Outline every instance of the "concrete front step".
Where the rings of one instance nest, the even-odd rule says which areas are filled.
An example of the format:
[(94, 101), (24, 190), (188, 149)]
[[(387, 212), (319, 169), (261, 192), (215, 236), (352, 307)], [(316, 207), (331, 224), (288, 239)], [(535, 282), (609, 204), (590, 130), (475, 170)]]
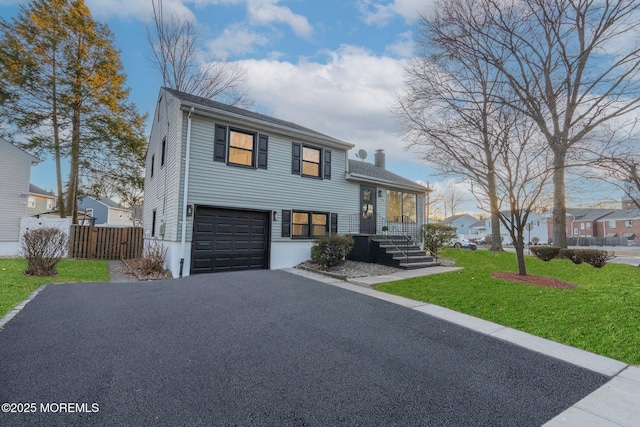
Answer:
[(399, 268), (409, 270), (414, 269), (425, 268), (439, 266), (442, 264), (439, 262), (417, 262), (415, 263), (400, 263)]
[(413, 262), (433, 262), (434, 258), (433, 256), (421, 255), (413, 255), (415, 256), (410, 255), (408, 256), (400, 254), (397, 254), (393, 256), (394, 261), (395, 260), (404, 261), (412, 263)]

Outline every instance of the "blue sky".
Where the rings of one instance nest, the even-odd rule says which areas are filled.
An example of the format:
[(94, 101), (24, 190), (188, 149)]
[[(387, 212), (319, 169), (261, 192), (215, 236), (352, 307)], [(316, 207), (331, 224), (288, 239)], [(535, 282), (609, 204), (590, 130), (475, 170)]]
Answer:
[[(322, 0), (162, 0), (165, 15), (178, 14), (190, 17), (202, 27), (207, 42), (202, 48), (207, 57), (240, 62), (247, 71), (249, 95), (255, 102), (254, 108), (263, 113), (294, 122), (356, 145), (351, 157), (361, 148), (369, 153), (368, 161), (373, 161), (374, 149), (383, 148), (387, 153), (387, 168), (412, 180), (435, 183), (438, 179), (430, 176), (433, 171), (404, 149), (395, 120), (390, 112), (393, 107), (395, 93), (402, 88), (403, 70), (406, 60), (413, 55), (412, 35), (420, 13), (428, 13), (431, 1), (419, 0)], [(151, 0), (84, 0), (96, 20), (107, 23), (114, 34), (116, 45), (120, 49), (132, 101), (137, 105), (139, 110), (152, 116), (161, 80), (149, 60), (150, 51), (145, 38), (145, 22), (151, 15)], [(50, 160), (32, 169), (32, 182), (41, 187), (54, 187), (54, 168)], [(14, 0), (0, 0), (0, 14), (6, 19), (15, 15), (19, 5), (29, 2)]]
[[(351, 157), (361, 148), (369, 153), (367, 161), (373, 161), (374, 149), (385, 149), (388, 169), (412, 180), (430, 184), (440, 191), (451, 185), (424, 163), (416, 159), (416, 153), (406, 150), (391, 110), (395, 104), (395, 94), (403, 88), (403, 70), (407, 60), (414, 55), (413, 35), (420, 15), (429, 15), (434, 0), (161, 0), (165, 16), (177, 14), (189, 17), (201, 25), (206, 41), (201, 48), (207, 58), (239, 62), (246, 69), (248, 93), (258, 111), (305, 126), (356, 145)], [(152, 14), (152, 0), (85, 0), (95, 19), (108, 24), (115, 36), (115, 43), (120, 50), (131, 98), (141, 112), (153, 115), (161, 80), (149, 59), (150, 52), (146, 39), (145, 23)], [(53, 161), (48, 160), (32, 169), (32, 183), (48, 189), (55, 186)], [(19, 4), (29, 3), (21, 0), (0, 0), (0, 15), (6, 19), (15, 15)], [(463, 210), (478, 212), (477, 203), (470, 194), (465, 194)]]

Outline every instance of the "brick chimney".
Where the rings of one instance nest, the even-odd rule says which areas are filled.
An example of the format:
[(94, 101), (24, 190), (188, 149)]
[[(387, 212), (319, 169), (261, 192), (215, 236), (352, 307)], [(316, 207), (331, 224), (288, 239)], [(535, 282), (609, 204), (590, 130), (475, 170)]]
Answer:
[(385, 154), (383, 149), (379, 149), (375, 151), (374, 158), (374, 165), (383, 169), (385, 169)]

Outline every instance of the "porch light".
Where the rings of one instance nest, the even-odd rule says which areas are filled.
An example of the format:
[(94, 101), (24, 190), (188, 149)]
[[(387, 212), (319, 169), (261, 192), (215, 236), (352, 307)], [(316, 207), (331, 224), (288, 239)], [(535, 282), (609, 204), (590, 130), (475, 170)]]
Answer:
[(378, 192), (378, 197), (381, 198), (383, 197), (383, 191), (379, 189)]
[(273, 221), (276, 222), (278, 219), (277, 211), (273, 211), (272, 214)]

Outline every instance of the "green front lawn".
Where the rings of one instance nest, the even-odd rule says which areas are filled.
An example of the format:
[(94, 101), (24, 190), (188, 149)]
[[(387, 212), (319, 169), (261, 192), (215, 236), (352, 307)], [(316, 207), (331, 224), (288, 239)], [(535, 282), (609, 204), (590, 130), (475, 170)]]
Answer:
[(108, 282), (110, 277), (106, 261), (63, 259), (57, 266), (58, 275), (54, 277), (39, 277), (25, 276), (23, 273), (27, 266), (26, 260), (22, 259), (13, 258), (9, 259), (0, 259), (0, 318), (25, 299), (42, 284), (82, 282)]
[(578, 285), (577, 289), (558, 289), (501, 280), (492, 278), (490, 273), (502, 271), (517, 272), (516, 254), (506, 252), (494, 254), (490, 251), (478, 251), (446, 249), (439, 255), (445, 258), (456, 258), (456, 266), (465, 267), (461, 271), (427, 276), (379, 285), (377, 290), (435, 304), (572, 346), (635, 365), (640, 364), (640, 267), (609, 263), (600, 270), (584, 264), (576, 265), (567, 260), (554, 260), (545, 263), (532, 256), (527, 257), (527, 274), (557, 278)]

